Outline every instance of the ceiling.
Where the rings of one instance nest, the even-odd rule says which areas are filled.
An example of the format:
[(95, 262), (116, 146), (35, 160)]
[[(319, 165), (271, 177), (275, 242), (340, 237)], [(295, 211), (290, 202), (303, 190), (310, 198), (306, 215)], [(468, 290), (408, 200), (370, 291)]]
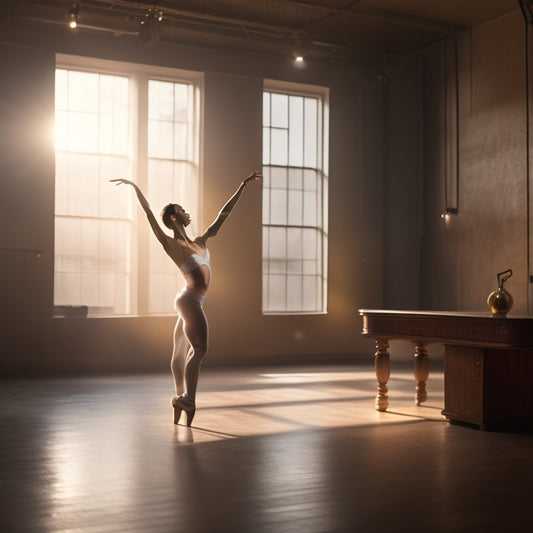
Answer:
[(4, 17), (51, 25), (66, 27), (69, 11), (74, 4), (79, 4), (79, 25), (75, 32), (111, 32), (118, 38), (138, 38), (148, 46), (172, 44), (212, 47), (235, 53), (274, 54), (287, 54), (299, 51), (309, 58), (352, 65), (373, 64), (380, 61), (407, 58), (457, 33), (520, 9), (520, 0), (159, 0), (157, 4), (120, 0), (83, 0), (76, 2), (69, 0), (3, 0)]

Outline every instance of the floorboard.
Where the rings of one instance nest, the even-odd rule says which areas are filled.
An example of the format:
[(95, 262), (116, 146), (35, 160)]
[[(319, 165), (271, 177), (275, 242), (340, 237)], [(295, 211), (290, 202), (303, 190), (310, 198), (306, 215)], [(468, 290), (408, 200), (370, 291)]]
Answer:
[(412, 371), (395, 370), (389, 383), (390, 411), (382, 414), (374, 410), (375, 378), (372, 367), (285, 367), (226, 369), (206, 368), (201, 377), (197, 412), (192, 428), (173, 425), (170, 404), (172, 389), (170, 375), (88, 377), (2, 381), (0, 392), (0, 530), (4, 532), (78, 531), (87, 532), (396, 532), (521, 531), (529, 521), (533, 489), (533, 434), (482, 432), (448, 423), (440, 413), (443, 403), (443, 373), (433, 371), (428, 382), (428, 403), (415, 407)]

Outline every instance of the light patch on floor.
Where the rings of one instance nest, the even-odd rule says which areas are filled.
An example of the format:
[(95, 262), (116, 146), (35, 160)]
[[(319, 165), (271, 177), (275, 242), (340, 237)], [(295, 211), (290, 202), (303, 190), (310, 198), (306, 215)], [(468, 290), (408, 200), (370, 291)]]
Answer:
[(215, 440), (281, 433), (317, 428), (329, 429), (335, 428), (404, 423), (408, 421), (417, 422), (447, 420), (441, 413), (443, 406), (443, 373), (433, 373), (428, 382), (428, 400), (418, 407), (415, 403), (415, 380), (408, 372), (396, 373), (389, 382), (389, 409), (385, 412), (379, 412), (375, 409), (376, 381), (374, 371), (342, 372), (297, 372), (258, 372), (247, 379), (246, 386), (241, 388), (237, 382), (231, 387), (216, 387), (207, 372), (203, 377), (205, 391), (199, 392), (197, 412), (192, 427), (176, 426), (176, 440), (180, 443), (207, 442)]

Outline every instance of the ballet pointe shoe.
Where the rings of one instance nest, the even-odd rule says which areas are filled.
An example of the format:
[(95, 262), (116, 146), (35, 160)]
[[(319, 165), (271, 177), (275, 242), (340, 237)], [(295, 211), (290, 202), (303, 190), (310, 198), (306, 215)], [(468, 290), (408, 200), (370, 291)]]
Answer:
[(196, 408), (194, 403), (192, 403), (183, 395), (179, 396), (174, 396), (172, 399), (172, 404), (174, 411), (174, 424), (178, 424), (182, 411), (184, 411), (186, 416), (186, 423), (187, 427), (191, 426), (195, 413)]
[(192, 422), (195, 414), (195, 406), (192, 406), (192, 407), (186, 410), (185, 409), (186, 417), (186, 423), (187, 427), (191, 427)]
[(179, 397), (175, 396), (173, 396), (171, 401), (173, 409), (173, 422), (176, 426), (179, 422), (179, 420), (181, 415), (182, 409), (176, 403)]

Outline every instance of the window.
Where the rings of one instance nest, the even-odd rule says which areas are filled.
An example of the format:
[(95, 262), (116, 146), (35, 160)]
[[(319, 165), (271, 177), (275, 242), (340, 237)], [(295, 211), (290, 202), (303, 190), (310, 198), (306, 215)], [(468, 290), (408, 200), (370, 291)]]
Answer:
[(327, 273), (327, 172), (328, 90), (324, 88), (297, 84), (287, 84), (265, 79), (263, 97), (263, 289), (262, 305), (264, 313), (280, 314), (285, 313), (326, 313)]
[(173, 295), (181, 283), (176, 269), (150, 231), (144, 217), (137, 223), (138, 210), (135, 196), (129, 187), (114, 188), (109, 179), (126, 177), (136, 182), (147, 196), (156, 218), (163, 206), (172, 201), (178, 201), (191, 209), (198, 210), (199, 186), (198, 155), (201, 75), (196, 73), (59, 55), (57, 59), (56, 83), (56, 174), (54, 300), (56, 306), (87, 305), (91, 315), (146, 314), (172, 312)]

